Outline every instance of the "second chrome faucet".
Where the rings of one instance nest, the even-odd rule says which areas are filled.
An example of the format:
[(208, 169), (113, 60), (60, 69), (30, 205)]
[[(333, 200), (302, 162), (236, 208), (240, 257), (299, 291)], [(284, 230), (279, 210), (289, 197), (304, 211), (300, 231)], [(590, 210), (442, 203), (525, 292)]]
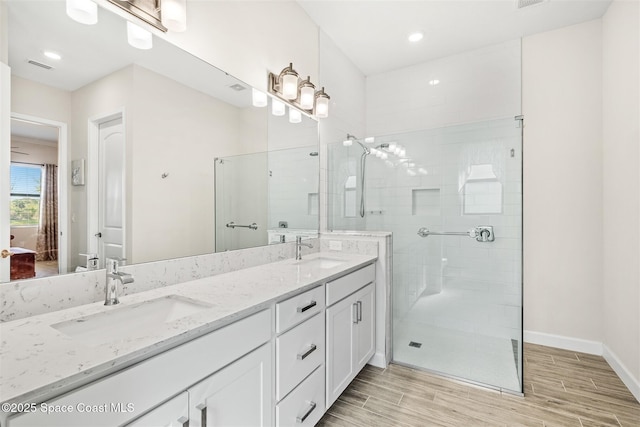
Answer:
[(105, 304), (106, 306), (119, 304), (118, 293), (118, 287), (121, 287), (125, 284), (132, 283), (134, 280), (133, 275), (118, 271), (119, 264), (120, 260), (118, 259), (106, 258), (106, 271)]
[(296, 260), (301, 260), (302, 258), (302, 246), (305, 246), (309, 248), (313, 248), (312, 244), (302, 242), (302, 236), (296, 236)]

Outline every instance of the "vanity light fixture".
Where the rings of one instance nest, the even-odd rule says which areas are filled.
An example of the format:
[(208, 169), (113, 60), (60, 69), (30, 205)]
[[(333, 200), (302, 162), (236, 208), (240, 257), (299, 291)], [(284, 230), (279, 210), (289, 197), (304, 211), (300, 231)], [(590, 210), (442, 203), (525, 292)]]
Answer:
[(329, 102), (330, 97), (325, 92), (323, 86), (320, 91), (316, 92), (315, 97), (315, 114), (317, 118), (328, 118)]
[(292, 107), (289, 107), (289, 122), (292, 123), (300, 123), (302, 120), (302, 115), (300, 111)]
[(300, 94), (300, 106), (302, 109), (309, 110), (313, 109), (314, 104), (315, 92), (315, 85), (311, 84), (310, 77), (309, 75), (306, 80), (304, 80), (300, 83), (298, 87)]
[(272, 101), (272, 114), (275, 116), (282, 116), (284, 115), (286, 110), (285, 108), (285, 104), (277, 99), (273, 98)]
[(145, 50), (153, 48), (153, 41), (152, 34), (148, 31), (131, 22), (132, 21), (127, 21), (127, 39), (129, 44), (134, 47), (140, 49)]
[(318, 118), (324, 118), (328, 117), (329, 100), (330, 98), (323, 89), (315, 92), (315, 86), (311, 81), (309, 75), (306, 79), (301, 80), (298, 73), (293, 69), (292, 62), (278, 74), (268, 73), (268, 92), (289, 105), (309, 115), (314, 115)]
[(97, 4), (90, 0), (66, 0), (66, 14), (75, 21), (87, 25), (93, 25), (97, 23), (98, 17)]
[(433, 86), (437, 85), (441, 82), (437, 79), (433, 79), (429, 81), (429, 84)]
[(186, 30), (186, 0), (162, 0), (161, 5), (161, 22), (168, 30), (176, 32), (182, 32)]
[(252, 88), (252, 105), (255, 107), (266, 107), (268, 104), (268, 99), (267, 94), (258, 90), (254, 88)]

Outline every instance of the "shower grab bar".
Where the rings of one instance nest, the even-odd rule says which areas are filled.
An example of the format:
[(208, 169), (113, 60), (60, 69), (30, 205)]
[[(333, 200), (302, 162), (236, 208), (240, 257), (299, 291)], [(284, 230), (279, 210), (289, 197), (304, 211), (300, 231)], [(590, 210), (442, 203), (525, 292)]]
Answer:
[(258, 225), (254, 222), (254, 223), (247, 225), (243, 225), (235, 224), (233, 221), (226, 224), (227, 229), (228, 228), (232, 228), (233, 229), (237, 227), (242, 228), (248, 228), (252, 230), (256, 230), (258, 229)]
[(465, 236), (476, 237), (470, 235), (471, 231), (463, 232), (435, 232), (431, 231), (424, 227), (419, 229), (417, 234), (422, 237), (426, 237), (430, 235), (444, 235), (461, 236)]
[(495, 239), (494, 231), (493, 230), (493, 226), (478, 226), (465, 232), (434, 232), (425, 227), (420, 228), (417, 233), (421, 237), (427, 237), (431, 235), (467, 236), (475, 239), (479, 242), (493, 242)]

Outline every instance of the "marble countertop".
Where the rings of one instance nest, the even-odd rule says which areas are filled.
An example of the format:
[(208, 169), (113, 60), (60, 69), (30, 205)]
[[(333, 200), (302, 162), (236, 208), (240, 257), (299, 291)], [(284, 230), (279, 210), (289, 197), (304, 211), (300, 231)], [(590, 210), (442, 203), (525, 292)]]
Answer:
[[(0, 403), (18, 403), (37, 402), (100, 378), (229, 324), (239, 319), (268, 308), (273, 304), (370, 263), (375, 260), (375, 256), (355, 255), (338, 252), (305, 255), (301, 262), (290, 259), (121, 297), (119, 305), (106, 307), (102, 302), (95, 303), (0, 324)], [(211, 307), (168, 323), (160, 323), (151, 331), (121, 330), (117, 340), (101, 342), (93, 337), (90, 343), (68, 336), (50, 326), (62, 322), (141, 303), (171, 295), (175, 295), (204, 303)], [(307, 261), (321, 256), (341, 260), (343, 264), (330, 268), (320, 268), (319, 264)]]

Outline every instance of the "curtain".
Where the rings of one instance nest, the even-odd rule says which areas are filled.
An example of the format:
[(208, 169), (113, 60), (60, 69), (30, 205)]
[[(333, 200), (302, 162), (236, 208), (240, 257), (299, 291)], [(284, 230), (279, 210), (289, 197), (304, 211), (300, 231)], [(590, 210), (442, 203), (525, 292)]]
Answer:
[(57, 221), (58, 215), (57, 173), (57, 166), (52, 164), (45, 164), (43, 167), (43, 178), (41, 196), (41, 211), (36, 253), (37, 251), (36, 259), (39, 261), (58, 260), (58, 225)]

